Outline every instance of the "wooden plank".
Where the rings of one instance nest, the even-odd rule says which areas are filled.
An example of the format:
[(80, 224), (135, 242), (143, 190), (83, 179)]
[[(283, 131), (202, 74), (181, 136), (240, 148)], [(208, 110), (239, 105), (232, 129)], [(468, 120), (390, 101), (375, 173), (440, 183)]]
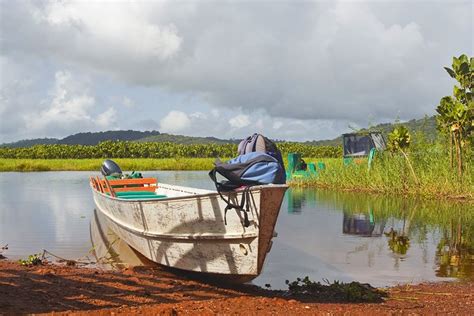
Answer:
[(116, 195), (112, 187), (107, 179), (107, 178), (104, 177), (104, 182), (105, 180), (106, 187), (110, 193), (110, 194), (112, 197), (116, 197)]
[(135, 179), (125, 179), (109, 180), (109, 183), (113, 186), (133, 185), (140, 185), (138, 184), (145, 185), (152, 185), (152, 184), (156, 185), (157, 183), (157, 179), (155, 178), (137, 178)]
[(101, 193), (105, 193), (105, 191), (102, 181), (98, 178), (100, 177), (97, 177), (95, 178), (98, 185), (98, 189)]
[(95, 180), (91, 175), (90, 177), (90, 182), (92, 187), (96, 190), (98, 190), (98, 186)]

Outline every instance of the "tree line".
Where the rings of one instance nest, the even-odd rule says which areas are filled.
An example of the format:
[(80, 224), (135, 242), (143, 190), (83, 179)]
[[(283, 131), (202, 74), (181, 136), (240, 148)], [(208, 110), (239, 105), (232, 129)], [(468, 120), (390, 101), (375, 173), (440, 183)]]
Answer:
[[(237, 144), (179, 144), (167, 142), (152, 142), (146, 143), (122, 141), (105, 141), (95, 145), (64, 145), (60, 144), (38, 145), (30, 147), (14, 148), (0, 147), (0, 158), (29, 159), (78, 159), (101, 158), (209, 158), (222, 157), (229, 158), (237, 155)], [(335, 158), (342, 157), (342, 146), (321, 146), (307, 145), (299, 143), (284, 142), (276, 144), (284, 156), (291, 152), (296, 152), (301, 153), (304, 157), (325, 158)]]

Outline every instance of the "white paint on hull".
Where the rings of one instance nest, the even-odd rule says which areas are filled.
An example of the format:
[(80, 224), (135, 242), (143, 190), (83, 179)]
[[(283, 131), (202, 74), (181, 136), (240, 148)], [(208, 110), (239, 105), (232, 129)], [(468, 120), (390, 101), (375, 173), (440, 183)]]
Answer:
[[(191, 271), (233, 275), (243, 275), (256, 277), (261, 271), (266, 254), (269, 248), (284, 193), (287, 189), (287, 185), (271, 185), (252, 187), (249, 217), (250, 227), (243, 227), (243, 214), (234, 210), (229, 210), (226, 217), (227, 225), (224, 224), (224, 210), (226, 205), (217, 192), (169, 185), (160, 183), (156, 194), (166, 194), (169, 198), (157, 200), (128, 200), (110, 197), (93, 189), (94, 199), (98, 210), (108, 218), (112, 228), (119, 237), (152, 261), (175, 268)], [(241, 193), (233, 193), (231, 198), (240, 200)]]

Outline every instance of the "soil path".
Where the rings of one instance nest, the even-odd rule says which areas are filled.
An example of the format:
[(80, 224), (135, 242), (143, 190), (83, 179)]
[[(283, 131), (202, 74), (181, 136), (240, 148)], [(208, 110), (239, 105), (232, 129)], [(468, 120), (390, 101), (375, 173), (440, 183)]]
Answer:
[(155, 267), (139, 267), (118, 272), (53, 265), (22, 267), (17, 262), (0, 261), (0, 314), (35, 313), (45, 313), (83, 315), (141, 314), (160, 315), (200, 314), (209, 315), (220, 314), (263, 315), (270, 314), (274, 315), (355, 314), (443, 314), (468, 315), (474, 312), (474, 282), (438, 283), (396, 287), (388, 289), (388, 299), (379, 303), (367, 303), (329, 302), (323, 297), (300, 298), (288, 296), (281, 292), (265, 290), (251, 285), (233, 286), (225, 286), (189, 279)]

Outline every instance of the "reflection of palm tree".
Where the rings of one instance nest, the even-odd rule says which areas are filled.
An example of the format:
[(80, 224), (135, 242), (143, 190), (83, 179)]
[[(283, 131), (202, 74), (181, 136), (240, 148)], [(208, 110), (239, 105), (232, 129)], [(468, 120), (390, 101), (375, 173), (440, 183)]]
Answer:
[(393, 228), (391, 228), (390, 232), (384, 234), (388, 237), (389, 237), (388, 242), (389, 247), (391, 251), (397, 254), (404, 255), (407, 253), (407, 252), (410, 246), (410, 241), (408, 237), (403, 235), (403, 232), (400, 236), (397, 231), (393, 230)]
[(446, 229), (443, 230), (443, 236), (437, 246), (436, 257), (436, 262), (439, 267), (436, 273), (437, 276), (444, 277), (457, 277), (459, 278), (474, 277), (474, 245), (472, 240), (466, 236), (468, 232), (465, 232), (460, 218), (459, 217), (457, 225), (451, 220), (450, 230)]
[(410, 240), (408, 236), (409, 235), (410, 225), (412, 221), (414, 214), (413, 209), (410, 213), (409, 219), (407, 220), (405, 211), (403, 211), (403, 224), (402, 228), (400, 232), (393, 229), (393, 226), (389, 232), (384, 234), (388, 237), (388, 245), (391, 251), (396, 254), (402, 255), (406, 255), (407, 252), (410, 246)]

